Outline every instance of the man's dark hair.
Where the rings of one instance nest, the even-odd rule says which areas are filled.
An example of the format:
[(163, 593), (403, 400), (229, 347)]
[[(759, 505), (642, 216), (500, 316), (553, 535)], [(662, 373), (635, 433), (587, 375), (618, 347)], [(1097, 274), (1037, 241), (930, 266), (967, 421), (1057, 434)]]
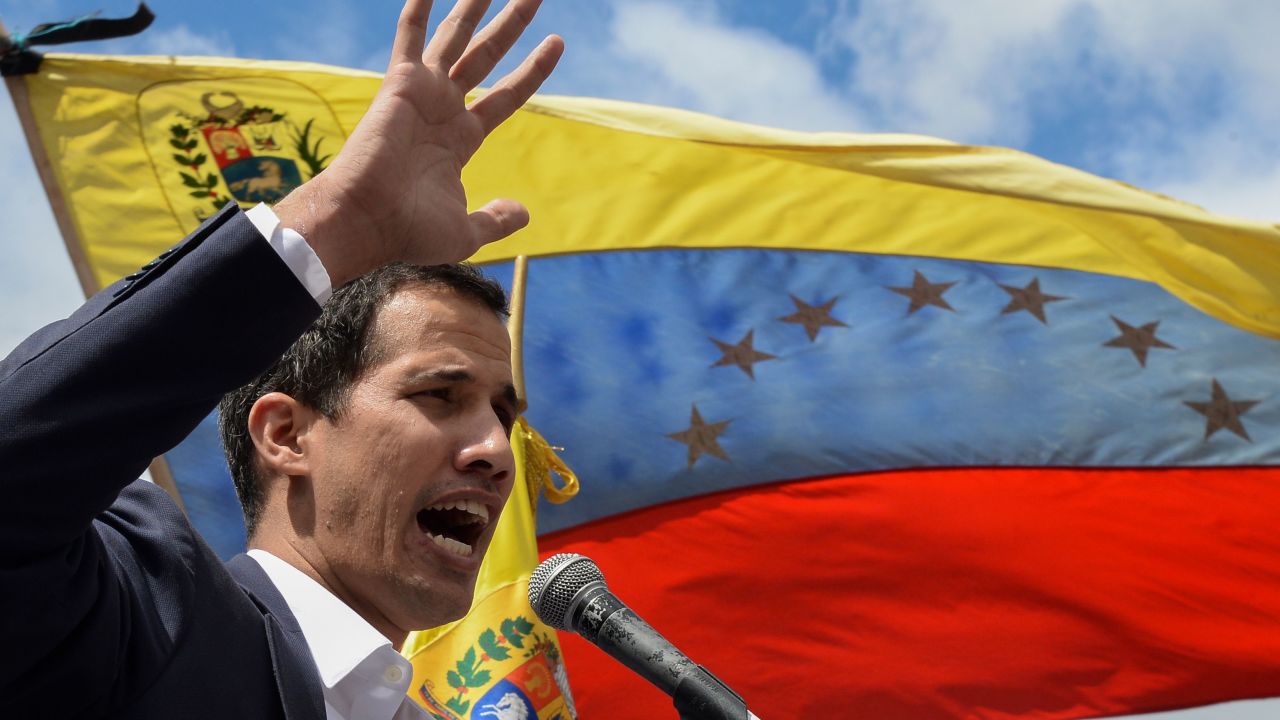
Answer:
[(281, 392), (315, 409), (331, 420), (338, 418), (347, 404), (351, 388), (380, 358), (381, 343), (372, 332), (379, 309), (399, 290), (415, 286), (449, 289), (488, 308), (502, 319), (508, 314), (506, 294), (501, 286), (468, 264), (421, 266), (395, 263), (375, 270), (336, 289), (313, 325), (270, 368), (252, 382), (228, 394), (221, 400), (219, 425), (223, 446), (250, 537), (256, 530), (265, 497), (258, 466), (256, 449), (247, 429), (249, 413), (257, 399), (271, 392)]

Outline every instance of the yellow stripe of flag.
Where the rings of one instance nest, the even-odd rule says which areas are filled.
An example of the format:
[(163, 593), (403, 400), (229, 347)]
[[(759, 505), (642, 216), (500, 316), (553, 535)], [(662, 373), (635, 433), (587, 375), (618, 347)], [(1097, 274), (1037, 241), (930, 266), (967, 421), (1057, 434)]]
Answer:
[[(463, 176), (474, 204), (499, 196), (518, 198), (529, 206), (534, 220), (528, 229), (479, 253), (476, 260), (641, 248), (751, 247), (903, 254), (1083, 270), (1152, 281), (1207, 313), (1254, 332), (1280, 338), (1280, 227), (1219, 217), (1192, 206), (1010, 150), (964, 146), (916, 136), (795, 133), (745, 125), (680, 111), (601, 100), (539, 96), (493, 135)], [(179, 105), (194, 115), (237, 101), (283, 113), (295, 128), (312, 119), (324, 153), (333, 153), (365, 109), (379, 82), (375, 74), (308, 64), (200, 58), (113, 58), (51, 54), (27, 84), (44, 141), (99, 279), (105, 283), (130, 272), (193, 227), (199, 207), (171, 150), (172, 130)], [(226, 195), (236, 181), (207, 160), (188, 175)], [(240, 124), (245, 142), (254, 143), (252, 124)]]

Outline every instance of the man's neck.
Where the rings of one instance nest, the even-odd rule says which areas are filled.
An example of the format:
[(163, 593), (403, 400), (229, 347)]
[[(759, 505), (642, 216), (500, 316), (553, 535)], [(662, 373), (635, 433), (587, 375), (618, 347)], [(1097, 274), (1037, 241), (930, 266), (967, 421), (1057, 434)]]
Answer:
[(320, 563), (309, 561), (305, 553), (286, 538), (258, 533), (248, 541), (249, 549), (258, 549), (269, 553), (303, 573), (313, 580), (363, 619), (378, 632), (387, 638), (398, 652), (407, 638), (408, 632), (398, 628), (374, 607), (357, 602), (354, 597), (331, 573), (323, 572)]

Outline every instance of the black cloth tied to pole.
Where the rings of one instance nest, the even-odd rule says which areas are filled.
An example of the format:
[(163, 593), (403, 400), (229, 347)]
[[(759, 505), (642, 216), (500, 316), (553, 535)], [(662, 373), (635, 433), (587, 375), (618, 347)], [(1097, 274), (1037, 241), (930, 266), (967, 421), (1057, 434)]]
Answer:
[(76, 20), (54, 23), (43, 23), (24, 35), (0, 37), (0, 75), (10, 76), (34, 73), (38, 69), (42, 56), (30, 47), (36, 45), (51, 45), (110, 39), (135, 35), (149, 27), (155, 16), (145, 3), (140, 3), (132, 16), (125, 18), (100, 18), (88, 16)]

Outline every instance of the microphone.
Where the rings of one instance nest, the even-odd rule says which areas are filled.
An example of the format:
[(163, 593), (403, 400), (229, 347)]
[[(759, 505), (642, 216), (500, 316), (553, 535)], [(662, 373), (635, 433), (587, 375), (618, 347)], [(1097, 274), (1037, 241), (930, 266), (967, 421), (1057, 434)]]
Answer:
[(541, 620), (554, 628), (577, 633), (671, 696), (681, 720), (760, 720), (749, 712), (744, 700), (702, 666), (695, 664), (609, 591), (599, 568), (591, 559), (575, 553), (561, 553), (544, 560), (532, 573), (528, 586), (530, 604)]

